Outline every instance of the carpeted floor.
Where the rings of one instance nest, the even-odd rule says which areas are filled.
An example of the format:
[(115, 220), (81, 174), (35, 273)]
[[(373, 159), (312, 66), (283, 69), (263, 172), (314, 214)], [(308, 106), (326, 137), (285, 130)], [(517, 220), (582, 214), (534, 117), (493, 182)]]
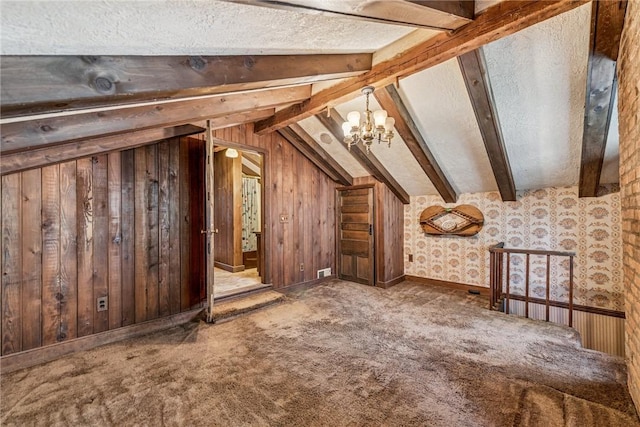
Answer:
[(80, 353), (47, 364), (2, 376), (1, 425), (49, 425), (366, 426), (640, 426), (625, 384), (626, 370), (622, 359), (580, 348), (572, 329), (487, 311), (484, 299), (456, 291), (406, 282), (385, 290), (335, 280), (288, 296), (287, 301), (216, 325), (195, 322), (158, 333)]

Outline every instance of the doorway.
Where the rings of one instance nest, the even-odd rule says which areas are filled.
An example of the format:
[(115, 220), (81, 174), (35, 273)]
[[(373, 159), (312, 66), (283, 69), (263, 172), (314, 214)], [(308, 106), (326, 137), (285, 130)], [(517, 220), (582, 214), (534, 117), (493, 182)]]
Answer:
[(267, 287), (264, 283), (262, 270), (261, 237), (263, 218), (263, 156), (259, 153), (239, 148), (215, 144), (214, 149), (213, 169), (214, 173), (214, 227), (216, 231), (214, 238), (214, 275), (215, 279), (214, 299), (229, 297)]

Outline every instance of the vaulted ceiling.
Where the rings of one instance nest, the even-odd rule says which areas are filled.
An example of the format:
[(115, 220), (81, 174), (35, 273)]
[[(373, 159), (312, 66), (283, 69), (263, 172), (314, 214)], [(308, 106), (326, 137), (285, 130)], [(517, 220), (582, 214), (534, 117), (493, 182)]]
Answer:
[[(618, 142), (614, 76), (617, 45), (625, 1), (600, 12), (607, 24), (597, 25), (598, 8), (585, 1), (526, 2), (516, 1), (437, 2), (356, 0), (346, 1), (293, 0), (280, 2), (240, 1), (132, 1), (0, 2), (2, 71), (2, 165), (3, 171), (35, 166), (22, 158), (44, 156), (72, 142), (105, 138), (131, 130), (199, 125), (210, 116), (221, 127), (254, 120), (258, 132), (279, 131), (321, 161), (337, 181), (373, 174), (393, 188), (402, 200), (414, 195), (439, 194), (449, 202), (462, 193), (500, 191), (504, 200), (513, 200), (515, 190), (580, 184), (582, 195), (594, 195), (598, 184), (618, 182)], [(335, 126), (352, 110), (364, 110), (364, 98), (358, 90), (368, 83), (376, 86), (371, 109), (383, 105), (397, 121), (391, 148), (375, 143), (370, 154), (346, 149)], [(614, 51), (601, 64), (597, 41)], [(461, 5), (474, 11), (444, 10), (442, 5)]]

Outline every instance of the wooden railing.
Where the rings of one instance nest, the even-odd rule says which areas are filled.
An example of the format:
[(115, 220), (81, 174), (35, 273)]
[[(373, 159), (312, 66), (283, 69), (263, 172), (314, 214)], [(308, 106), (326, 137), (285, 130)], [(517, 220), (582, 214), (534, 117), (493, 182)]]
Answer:
[[(519, 300), (525, 302), (525, 317), (529, 318), (529, 307), (530, 303), (545, 305), (546, 316), (545, 320), (550, 321), (550, 307), (566, 307), (568, 311), (568, 326), (573, 327), (573, 312), (574, 308), (573, 299), (574, 289), (573, 273), (575, 252), (569, 252), (519, 249), (510, 249), (504, 248), (504, 241), (489, 249), (490, 255), (490, 309), (499, 310), (504, 302), (504, 312), (509, 315), (510, 307), (510, 300)], [(569, 257), (569, 288), (568, 303), (550, 299), (550, 273), (551, 259), (553, 257)], [(546, 295), (545, 299), (530, 297), (530, 255), (546, 256)], [(513, 294), (510, 288), (511, 254), (523, 255), (526, 257), (525, 268), (525, 296)], [(506, 273), (504, 269), (506, 263)]]

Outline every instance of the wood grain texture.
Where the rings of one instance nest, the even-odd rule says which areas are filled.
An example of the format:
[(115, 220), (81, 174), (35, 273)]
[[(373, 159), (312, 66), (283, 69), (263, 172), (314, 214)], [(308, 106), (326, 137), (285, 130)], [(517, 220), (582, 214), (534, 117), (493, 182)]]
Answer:
[[(62, 163), (6, 175), (2, 179), (2, 301), (12, 305), (2, 305), (2, 350), (10, 354), (87, 336), (143, 321), (136, 321), (136, 305), (144, 304), (144, 317), (146, 321), (149, 287), (155, 288), (157, 295), (157, 316), (165, 317), (182, 311), (180, 271), (190, 273), (187, 306), (192, 298), (195, 306), (200, 303), (203, 272), (198, 270), (191, 271), (190, 259), (179, 254), (183, 236), (189, 245), (192, 238), (191, 221), (183, 231), (180, 226), (180, 195), (183, 173), (189, 171), (189, 158), (181, 159), (179, 138), (154, 145)], [(163, 279), (148, 273), (153, 263), (153, 245), (167, 263), (163, 268)], [(97, 296), (108, 296), (108, 311), (97, 311)], [(202, 177), (196, 171), (185, 185), (196, 188)], [(201, 165), (200, 141), (195, 140), (194, 162)], [(135, 197), (138, 184), (142, 188), (143, 204)], [(144, 261), (142, 271), (136, 269), (136, 254)], [(140, 239), (137, 233), (141, 230), (156, 237)], [(143, 168), (136, 172), (136, 151)], [(186, 199), (189, 216), (195, 202)], [(195, 214), (204, 205), (201, 199), (193, 209)], [(195, 221), (197, 236), (199, 240), (200, 223)], [(145, 227), (136, 227), (137, 222), (144, 223)], [(157, 270), (159, 263), (157, 254), (155, 262)]]
[(77, 198), (77, 180), (76, 161), (59, 164), (60, 172), (60, 269), (60, 328), (58, 341), (63, 341), (77, 337), (78, 311), (78, 243)]
[(457, 196), (456, 192), (430, 150), (426, 142), (415, 123), (409, 111), (402, 100), (394, 85), (389, 85), (384, 88), (373, 93), (382, 108), (387, 111), (389, 116), (395, 118), (395, 128), (397, 132), (409, 149), (418, 163), (432, 183), (445, 202), (452, 203), (457, 200)]
[(20, 171), (95, 155), (121, 151), (129, 148), (133, 148), (173, 137), (189, 135), (204, 132), (203, 128), (191, 125), (182, 125), (166, 128), (160, 128), (135, 131), (121, 135), (109, 136), (63, 144), (10, 154), (1, 154), (0, 159), (0, 173), (3, 175)]
[(41, 184), (42, 188), (42, 219), (41, 240), (43, 249), (42, 260), (42, 345), (57, 343), (60, 330), (61, 315), (60, 308), (61, 293), (59, 277), (60, 259), (60, 204), (59, 177), (60, 169), (58, 165), (43, 167)]
[[(48, 291), (52, 273), (56, 274), (53, 278), (57, 286), (57, 272), (45, 267), (45, 273), (43, 277), (43, 233), (56, 228), (50, 226), (48, 221), (56, 219), (48, 217), (43, 221), (42, 214), (50, 214), (49, 205), (45, 203), (45, 210), (42, 209), (43, 200), (42, 196), (43, 182), (40, 169), (22, 173), (22, 189), (21, 194), (22, 208), (22, 299), (23, 326), (22, 331), (22, 351), (42, 346), (42, 325), (49, 325), (49, 319), (42, 319), (42, 304), (49, 298), (43, 298), (43, 283)], [(55, 291), (53, 295), (47, 293), (46, 297), (55, 297), (51, 299), (56, 304)], [(46, 248), (51, 243), (44, 239)], [(56, 332), (54, 328), (53, 336), (55, 341)], [(48, 267), (49, 261), (44, 257)]]
[(116, 152), (108, 155), (108, 175), (107, 179), (108, 203), (108, 286), (109, 305), (108, 314), (109, 319), (108, 324), (109, 329), (121, 327), (123, 318), (122, 271), (122, 219), (121, 215), (122, 195), (122, 163), (121, 152)]
[(579, 186), (579, 197), (597, 197), (608, 134), (614, 106), (615, 95), (617, 88), (616, 61), (619, 41), (622, 30), (626, 8), (626, 2), (622, 1), (601, 2), (593, 2), (590, 45), (582, 146)]
[(22, 314), (21, 310), (22, 288), (22, 226), (21, 179), (21, 173), (2, 177), (2, 299), (1, 311), (2, 319), (2, 355), (18, 352), (22, 350)]
[(135, 235), (136, 237), (135, 220), (135, 150), (125, 150), (120, 153), (121, 159), (121, 221), (122, 247), (121, 251), (122, 285), (122, 327), (135, 323), (135, 285), (136, 281), (135, 270)]
[[(248, 124), (240, 126), (234, 131), (227, 129), (214, 130), (214, 136), (218, 139), (236, 144), (242, 148), (259, 152), (264, 155), (263, 184), (264, 212), (263, 219), (264, 225), (262, 239), (265, 270), (263, 274), (263, 280), (277, 288), (295, 284), (289, 282), (303, 276), (306, 280), (315, 280), (317, 270), (328, 267), (335, 271), (335, 226), (333, 220), (328, 217), (328, 211), (334, 217), (334, 202), (336, 184), (277, 133), (261, 136), (254, 134), (252, 125)], [(299, 208), (300, 199), (304, 204), (303, 219), (295, 215)], [(304, 243), (296, 244), (293, 238), (304, 234)], [(288, 215), (288, 222), (281, 223), (279, 219), (280, 214)], [(300, 263), (304, 263), (304, 271), (300, 273)], [(300, 256), (295, 259), (297, 250)], [(310, 209), (311, 205), (319, 208)]]
[(273, 117), (256, 122), (255, 129), (258, 134), (269, 133), (311, 116), (321, 113), (329, 105), (339, 105), (359, 95), (363, 86), (372, 85), (379, 89), (393, 83), (399, 79), (439, 64), (494, 41), (585, 4), (587, 0), (526, 1), (518, 0), (506, 0), (487, 9), (470, 23), (452, 33), (444, 33), (429, 39), (387, 60), (373, 66), (371, 70), (356, 77), (350, 78), (317, 93), (307, 100), (280, 110)]
[(93, 177), (92, 158), (85, 158), (77, 161), (76, 182), (76, 199), (77, 209), (76, 213), (77, 227), (77, 241), (78, 285), (77, 302), (77, 337), (93, 334), (94, 311), (96, 302), (93, 295), (93, 267), (94, 263), (93, 246), (93, 237), (94, 233), (93, 222)]
[(371, 69), (372, 54), (368, 53), (348, 54), (270, 55), (232, 56), (44, 56), (8, 56), (3, 59), (0, 70), (3, 76), (1, 112), (4, 117), (35, 114), (90, 107), (108, 106), (138, 102), (180, 98), (304, 83), (336, 78), (350, 77)]
[(0, 149), (1, 155), (57, 144), (118, 134), (125, 134), (134, 129), (144, 129), (182, 125), (195, 121), (225, 116), (229, 114), (273, 107), (307, 99), (311, 94), (310, 86), (296, 86), (288, 88), (283, 88), (253, 92), (246, 92), (229, 95), (217, 95), (201, 99), (176, 101), (162, 104), (133, 107), (96, 112), (82, 113), (6, 123), (1, 126)]
[(516, 189), (503, 138), (483, 51), (480, 48), (457, 57), (467, 90), (483, 140), (496, 182), (503, 201), (516, 201)]
[(169, 290), (169, 310), (171, 314), (176, 314), (180, 312), (180, 302), (181, 268), (183, 257), (181, 253), (180, 215), (180, 179), (182, 171), (180, 161), (180, 142), (179, 138), (171, 138), (169, 144), (168, 194), (169, 210), (168, 220), (169, 232), (168, 258), (169, 258), (168, 274)]
[(164, 141), (157, 144), (158, 188), (158, 210), (159, 244), (158, 267), (158, 315), (161, 317), (170, 314), (170, 290), (169, 273), (170, 253), (169, 249), (170, 237), (170, 231), (169, 212), (170, 208), (169, 191), (169, 141)]
[(108, 155), (101, 155), (93, 157), (93, 224), (94, 230), (93, 237), (93, 254), (94, 258), (93, 279), (94, 329), (94, 333), (102, 332), (109, 329), (109, 310), (97, 311), (97, 299), (105, 297), (109, 298), (109, 221), (108, 198)]

